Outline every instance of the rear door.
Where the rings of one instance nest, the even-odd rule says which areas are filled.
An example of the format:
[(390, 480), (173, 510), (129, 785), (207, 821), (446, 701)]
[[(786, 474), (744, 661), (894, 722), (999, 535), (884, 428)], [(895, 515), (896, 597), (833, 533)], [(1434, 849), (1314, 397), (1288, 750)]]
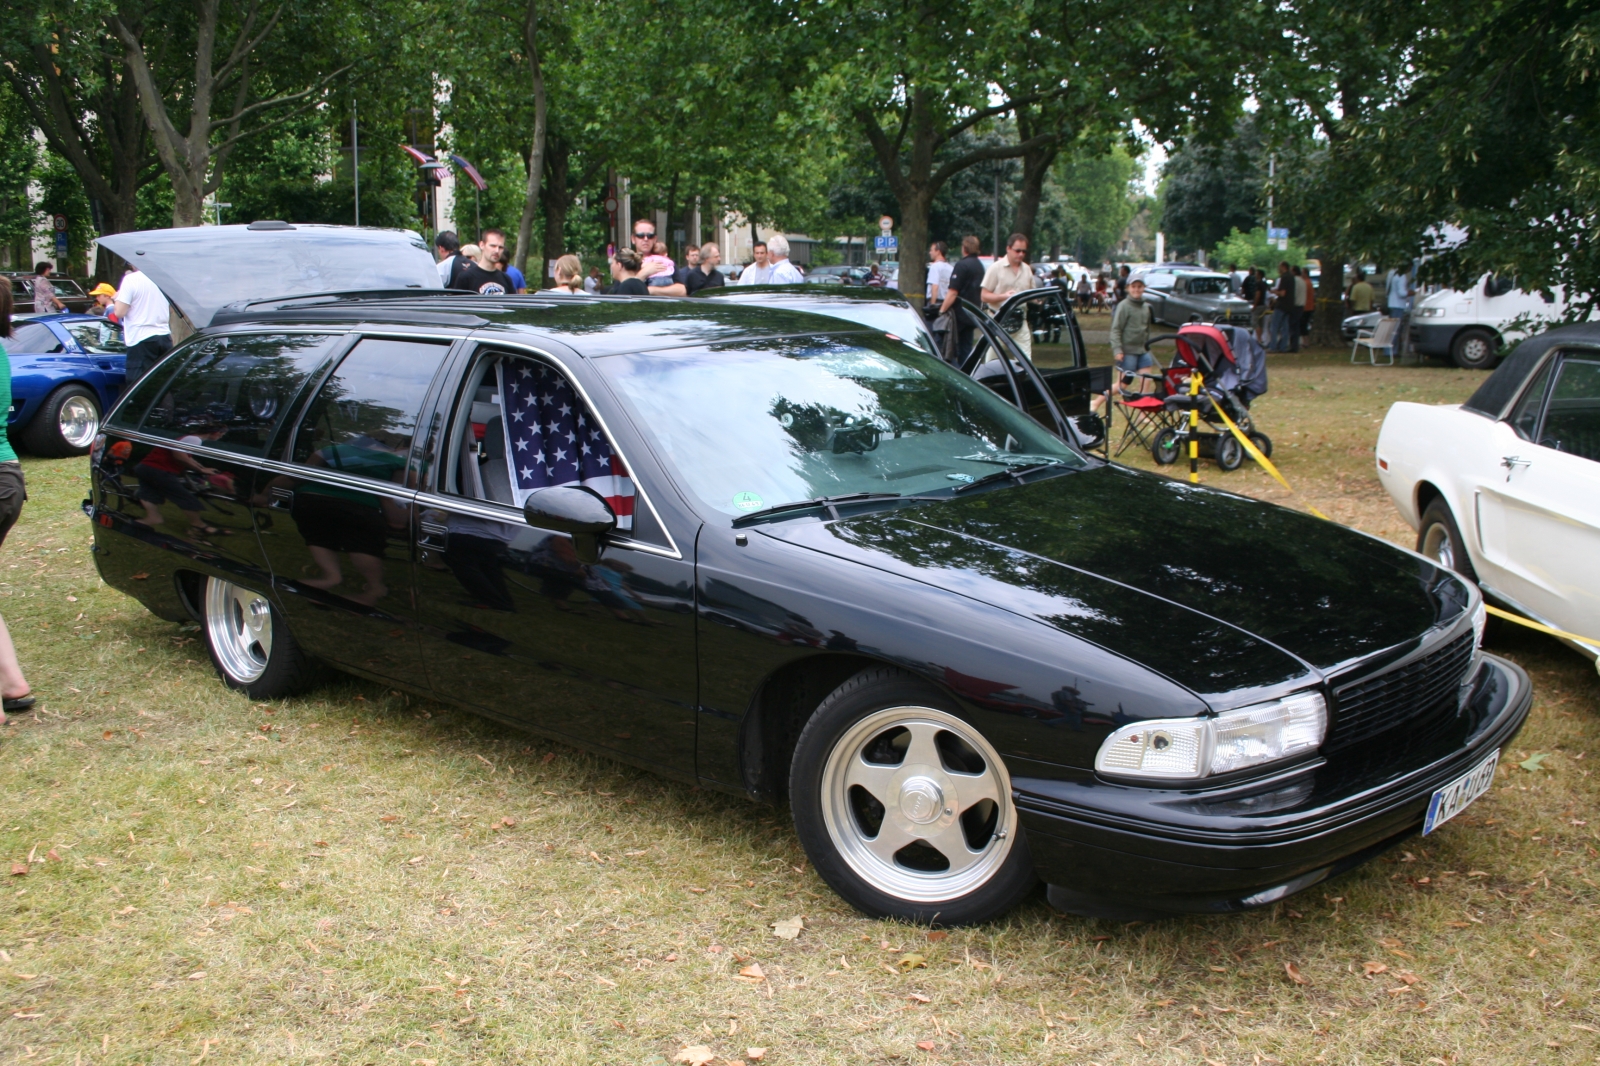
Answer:
[(452, 345), (449, 339), (361, 336), (321, 381), (298, 421), (291, 439), (252, 497), (276, 596), (296, 638), (317, 655), (353, 672), (422, 687), (429, 684), (415, 636), (411, 536), (416, 477), (412, 457), (420, 411)]
[[(1026, 336), (1028, 343), (1023, 352), (1038, 371), (1065, 414), (1069, 416), (1087, 412), (1091, 395), (1091, 376), (1083, 340), (1066, 292), (1057, 286), (1051, 285), (1016, 294), (1002, 304), (993, 319), (993, 324), (1015, 341)], [(1035, 393), (1030, 392), (1027, 409), (1048, 426), (1048, 413)], [(1008, 395), (1008, 388), (1000, 393)]]

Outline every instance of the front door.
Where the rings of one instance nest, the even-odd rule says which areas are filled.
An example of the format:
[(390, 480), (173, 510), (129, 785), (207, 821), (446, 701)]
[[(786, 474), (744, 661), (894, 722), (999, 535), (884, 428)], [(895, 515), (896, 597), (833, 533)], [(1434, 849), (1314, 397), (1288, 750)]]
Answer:
[[(531, 356), (486, 350), (473, 361), (443, 436), (433, 491), (418, 497), (416, 585), (421, 632), (436, 692), (503, 720), (684, 775), (694, 768), (696, 677), (692, 544), (677, 545), (667, 536), (590, 407), (557, 365)], [(619, 515), (619, 530), (594, 563), (578, 559), (571, 536), (527, 525), (519, 506), (536, 487), (579, 483), (602, 493)]]
[(1568, 352), (1554, 358), (1507, 421), (1497, 423), (1492, 430), (1494, 473), (1483, 482), (1481, 503), (1488, 519), (1483, 530), (1485, 553), (1499, 573), (1482, 575), (1493, 587), (1557, 626), (1592, 636), (1600, 629), (1600, 353)]
[(1043, 377), (1066, 415), (1088, 412), (1090, 397), (1089, 372), (1084, 344), (1066, 292), (1057, 286), (1051, 285), (1017, 294), (1001, 305), (994, 322), (1014, 340), (1027, 339), (1024, 352)]
[(364, 337), (341, 359), (306, 406), (283, 462), (258, 486), (253, 501), (279, 604), (299, 642), (314, 654), (352, 672), (425, 688), (429, 682), (417, 652), (412, 594), (411, 524), (414, 492), (410, 460), (418, 415), (431, 383), (450, 347), (444, 341)]

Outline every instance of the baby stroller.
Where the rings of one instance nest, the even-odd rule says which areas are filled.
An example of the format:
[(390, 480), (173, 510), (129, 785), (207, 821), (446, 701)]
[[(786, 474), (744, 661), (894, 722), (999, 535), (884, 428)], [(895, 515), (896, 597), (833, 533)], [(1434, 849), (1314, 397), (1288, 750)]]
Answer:
[[(1254, 400), (1268, 390), (1265, 352), (1250, 330), (1235, 326), (1192, 323), (1180, 327), (1177, 333), (1152, 338), (1151, 344), (1173, 341), (1176, 352), (1161, 381), (1162, 425), (1153, 435), (1151, 449), (1155, 462), (1167, 466), (1187, 454), (1190, 435), (1188, 412), (1197, 409), (1201, 426), (1194, 431), (1201, 457), (1214, 459), (1225, 472), (1235, 470), (1243, 463), (1246, 452), (1226, 426), (1220, 410), (1269, 458), (1273, 442), (1254, 426), (1249, 407)], [(1198, 371), (1202, 381), (1197, 395), (1190, 396), (1191, 377)]]

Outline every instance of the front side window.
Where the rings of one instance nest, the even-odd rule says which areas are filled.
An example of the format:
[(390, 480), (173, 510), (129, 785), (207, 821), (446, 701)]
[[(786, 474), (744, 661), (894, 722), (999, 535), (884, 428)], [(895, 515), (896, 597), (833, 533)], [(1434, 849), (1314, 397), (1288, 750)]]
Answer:
[(915, 495), (951, 491), (997, 470), (1041, 463), (1076, 469), (1086, 462), (1079, 453), (978, 383), (912, 345), (858, 336), (789, 338), (594, 359), (594, 363), (632, 407), (638, 424), (688, 490), (715, 510), (735, 516), (794, 501), (863, 492)]
[(1552, 389), (1539, 441), (1541, 445), (1579, 456), (1588, 460), (1600, 462), (1600, 360), (1573, 358), (1569, 356), (1562, 361), (1557, 378)]
[[(338, 337), (330, 335), (298, 334), (267, 334), (222, 337), (200, 343), (169, 381), (137, 427), (152, 435), (175, 440), (200, 433), (210, 446), (255, 457), (265, 456), (273, 435), (309, 378), (322, 366)], [(153, 374), (144, 378), (124, 409), (135, 418)]]
[(446, 343), (364, 338), (347, 354), (310, 403), (294, 440), (292, 461), (380, 481), (395, 482), (405, 468), (415, 435), (417, 418), (428, 388), (449, 347)]
[(107, 355), (122, 354), (125, 350), (121, 328), (114, 323), (99, 320), (97, 321), (72, 321), (64, 323), (66, 329), (86, 352), (93, 355)]

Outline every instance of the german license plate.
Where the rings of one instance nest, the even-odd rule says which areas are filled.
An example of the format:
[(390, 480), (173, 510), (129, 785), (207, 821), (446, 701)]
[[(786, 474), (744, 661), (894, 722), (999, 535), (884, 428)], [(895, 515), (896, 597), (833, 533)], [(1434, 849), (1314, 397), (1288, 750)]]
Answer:
[(1434, 792), (1427, 812), (1422, 835), (1427, 835), (1455, 816), (1491, 788), (1500, 752), (1496, 751), (1474, 769), (1450, 784)]

